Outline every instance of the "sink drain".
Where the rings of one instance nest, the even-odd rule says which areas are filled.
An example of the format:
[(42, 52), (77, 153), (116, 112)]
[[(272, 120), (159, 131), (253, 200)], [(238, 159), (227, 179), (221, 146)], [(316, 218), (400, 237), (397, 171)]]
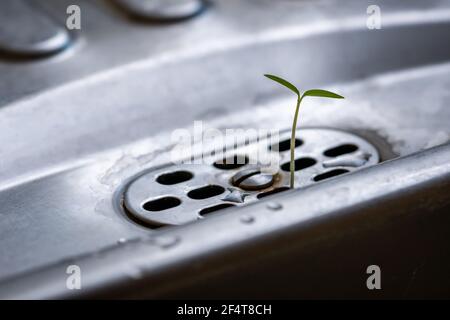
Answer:
[[(124, 194), (124, 206), (127, 212), (135, 220), (154, 226), (179, 225), (202, 218), (209, 214), (223, 209), (242, 205), (289, 190), (290, 140), (290, 132), (280, 134), (280, 143), (268, 146), (263, 140), (236, 148), (224, 158), (218, 159), (212, 158), (204, 164), (192, 164), (170, 165), (166, 167), (146, 172), (130, 183)], [(295, 184), (297, 188), (328, 179), (378, 163), (379, 155), (375, 147), (365, 140), (351, 133), (338, 130), (309, 128), (297, 130), (295, 169)], [(280, 167), (276, 174), (264, 173), (250, 160), (262, 152), (279, 158)]]

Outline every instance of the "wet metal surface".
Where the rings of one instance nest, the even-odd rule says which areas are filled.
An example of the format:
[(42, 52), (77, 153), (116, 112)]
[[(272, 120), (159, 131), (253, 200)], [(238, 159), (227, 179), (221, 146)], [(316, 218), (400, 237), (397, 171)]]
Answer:
[[(50, 0), (40, 3), (52, 17), (66, 17), (66, 6), (77, 3), (82, 9), (82, 31), (77, 46), (45, 59), (14, 63), (0, 56), (0, 282), (12, 279), (7, 286), (0, 285), (1, 294), (35, 297), (78, 294), (65, 289), (65, 266), (75, 260), (86, 266), (95, 281), (95, 288), (112, 286), (111, 278), (132, 281), (149, 277), (152, 284), (148, 297), (165, 293), (164, 279), (193, 280), (226, 260), (240, 270), (252, 270), (251, 276), (242, 272), (242, 283), (257, 278), (258, 264), (249, 269), (237, 264), (252, 262), (252, 248), (263, 257), (275, 247), (288, 249), (284, 267), (277, 258), (262, 265), (282, 282), (283, 275), (311, 278), (326, 266), (370, 255), (362, 264), (376, 257), (397, 271), (395, 287), (405, 292), (412, 272), (426, 261), (425, 269), (440, 270), (435, 260), (448, 270), (444, 253), (448, 251), (448, 172), (449, 119), (450, 55), (449, 35), (450, 8), (447, 0), (378, 1), (383, 13), (382, 30), (366, 29), (366, 8), (373, 2), (362, 0), (328, 0), (324, 1), (216, 0), (206, 13), (175, 24), (141, 23), (125, 17), (110, 1)], [(183, 223), (199, 216), (201, 221), (169, 228), (151, 229), (125, 215), (120, 198), (129, 183), (146, 172), (155, 172), (167, 166), (173, 146), (170, 133), (179, 128), (191, 130), (194, 120), (203, 120), (206, 126), (218, 128), (267, 128), (283, 130), (291, 126), (293, 97), (276, 89), (261, 76), (268, 72), (281, 75), (304, 88), (328, 88), (347, 97), (338, 103), (315, 98), (304, 102), (300, 117), (301, 127), (329, 127), (356, 134), (376, 147), (383, 164), (365, 162), (364, 153), (327, 157), (321, 152), (315, 164), (297, 173), (296, 185), (303, 189), (289, 192), (278, 179), (272, 187), (258, 193), (221, 185), (225, 191), (208, 199), (194, 200), (204, 205), (189, 212), (190, 218), (175, 215), (170, 222)], [(309, 254), (298, 247), (318, 240), (338, 246), (326, 254), (313, 245)], [(339, 246), (341, 236), (371, 230), (373, 239), (348, 238), (349, 246)], [(312, 177), (343, 168), (351, 172), (315, 183)], [(205, 259), (195, 272), (183, 268), (202, 254)], [(176, 239), (171, 246), (146, 238), (150, 235)], [(154, 209), (178, 204), (168, 199), (148, 206)], [(306, 138), (297, 157), (310, 156)], [(178, 190), (171, 177), (164, 178), (168, 191)], [(420, 273), (429, 284), (433, 274), (439, 278), (439, 272)], [(321, 216), (315, 230), (307, 219)], [(231, 284), (217, 283), (216, 288), (231, 290)], [(177, 272), (159, 279), (161, 270)], [(152, 199), (146, 193), (138, 202), (143, 204)], [(273, 240), (280, 233), (293, 236)], [(94, 285), (86, 284), (89, 292), (95, 292)], [(201, 188), (211, 184), (207, 181), (194, 187)], [(182, 184), (193, 183), (184, 175)], [(142, 239), (124, 243), (119, 239)], [(286, 279), (284, 289), (293, 282)], [(232, 256), (237, 249), (243, 255)], [(337, 261), (326, 260), (332, 255)]]
[[(430, 265), (425, 275), (431, 282), (419, 287), (432, 291), (434, 280), (446, 287), (450, 283), (447, 274), (449, 265), (447, 244), (435, 239), (448, 239), (450, 198), (437, 190), (450, 188), (450, 146), (439, 146), (424, 152), (371, 167), (328, 183), (312, 185), (303, 191), (300, 202), (297, 192), (287, 193), (278, 197), (276, 202), (262, 201), (239, 210), (231, 210), (199, 222), (163, 232), (149, 238), (143, 236), (141, 240), (108, 247), (94, 254), (74, 257), (69, 263), (81, 266), (86, 279), (81, 290), (67, 290), (65, 286), (67, 262), (62, 262), (1, 284), (0, 298), (105, 297), (183, 297), (187, 296), (206, 297), (275, 297), (277, 293), (287, 297), (311, 296), (372, 297), (374, 293), (361, 284), (362, 267), (379, 260), (395, 276), (384, 279), (384, 296), (422, 296), (415, 288), (405, 291), (412, 275), (404, 270), (414, 271), (429, 255), (441, 258), (438, 265)], [(336, 290), (311, 292), (309, 288), (323, 282), (324, 276), (336, 286)], [(129, 283), (130, 277), (137, 274), (142, 281)], [(340, 266), (339, 273), (346, 277), (336, 279), (336, 265)], [(279, 270), (270, 278), (266, 277), (268, 268), (272, 271)], [(262, 290), (253, 281), (264, 284), (268, 291)], [(194, 251), (197, 264), (188, 258)], [(382, 250), (376, 253), (377, 243), (382, 243)], [(276, 291), (282, 281), (284, 293)], [(211, 291), (207, 284), (211, 284), (220, 289)], [(336, 254), (341, 252), (349, 251), (352, 255)], [(393, 259), (392, 255), (406, 258), (398, 260)], [(325, 219), (331, 215), (340, 219)], [(418, 212), (427, 215), (423, 220)], [(227, 268), (223, 268), (223, 261), (227, 261)], [(167, 286), (167, 279), (171, 279), (171, 285)], [(274, 254), (266, 254), (275, 248)], [(435, 225), (438, 220), (444, 223)], [(365, 248), (373, 249), (366, 253)], [(308, 284), (299, 287), (298, 283)]]

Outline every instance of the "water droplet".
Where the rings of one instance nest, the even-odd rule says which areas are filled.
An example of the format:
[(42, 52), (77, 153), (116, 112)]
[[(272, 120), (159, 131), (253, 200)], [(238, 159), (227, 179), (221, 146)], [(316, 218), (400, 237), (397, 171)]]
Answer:
[(247, 224), (253, 223), (255, 220), (255, 218), (251, 216), (247, 215), (243, 215), (242, 217), (241, 215), (240, 221)]
[(274, 202), (270, 202), (268, 203), (267, 203), (266, 207), (271, 210), (278, 210), (282, 209), (282, 205), (280, 203)]
[(119, 244), (123, 244), (127, 242), (127, 239), (125, 238), (122, 238), (118, 239), (117, 243)]
[(180, 242), (180, 239), (178, 237), (172, 236), (156, 236), (158, 237), (151, 238), (151, 240), (153, 243), (161, 248), (165, 249), (170, 248), (176, 245)]

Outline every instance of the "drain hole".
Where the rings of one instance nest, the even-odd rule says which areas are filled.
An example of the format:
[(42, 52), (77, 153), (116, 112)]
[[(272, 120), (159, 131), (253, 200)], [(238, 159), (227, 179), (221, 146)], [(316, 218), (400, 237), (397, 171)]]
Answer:
[(358, 148), (356, 145), (350, 144), (345, 144), (326, 150), (324, 153), (325, 156), (332, 157), (336, 157), (342, 155), (351, 153), (359, 149)]
[(349, 172), (348, 170), (342, 169), (335, 169), (315, 176), (313, 180), (317, 182), (323, 180), (333, 177)]
[(177, 206), (181, 204), (181, 200), (177, 198), (173, 197), (164, 197), (158, 199), (146, 202), (143, 206), (142, 206), (144, 210), (149, 211), (161, 211), (169, 209)]
[(257, 197), (259, 199), (276, 194), (281, 192), (286, 191), (290, 189), (289, 187), (279, 187), (281, 188), (277, 188), (270, 191), (258, 194)]
[(173, 172), (160, 175), (156, 180), (159, 183), (165, 185), (172, 185), (187, 181), (193, 178), (193, 174), (191, 172), (185, 171), (177, 171)]
[(213, 164), (216, 168), (225, 170), (229, 170), (238, 168), (243, 166), (249, 163), (249, 160), (247, 156), (239, 155), (233, 155), (235, 156), (228, 157), (217, 161)]
[[(284, 152), (285, 151), (290, 150), (290, 139), (287, 139), (282, 141), (277, 144), (271, 145), (269, 148), (269, 150), (274, 151)], [(303, 141), (299, 139), (295, 139), (295, 147), (298, 147), (302, 145), (303, 143)]]
[(222, 187), (217, 185), (209, 185), (207, 186), (192, 190), (186, 195), (191, 198), (197, 200), (205, 199), (213, 197), (221, 194), (226, 190)]
[(227, 203), (223, 203), (225, 204), (220, 204), (202, 209), (199, 213), (199, 214), (203, 216), (211, 213), (214, 212), (227, 208), (232, 207), (236, 206), (235, 205)]
[[(304, 157), (306, 158), (300, 158), (295, 160), (295, 171), (299, 171), (300, 170), (305, 169), (312, 166), (316, 164), (316, 160), (315, 160), (312, 158)], [(285, 171), (289, 172), (290, 170), (290, 162), (285, 162), (281, 167), (283, 171)]]

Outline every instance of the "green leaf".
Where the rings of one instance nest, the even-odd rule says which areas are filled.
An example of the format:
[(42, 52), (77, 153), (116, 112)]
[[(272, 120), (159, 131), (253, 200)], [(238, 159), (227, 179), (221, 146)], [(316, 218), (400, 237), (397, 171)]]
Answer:
[(295, 93), (299, 96), (300, 94), (299, 90), (291, 83), (277, 76), (268, 74), (265, 74), (264, 76), (280, 84), (289, 89)]
[(326, 90), (316, 89), (311, 89), (313, 90), (309, 90), (304, 93), (303, 96), (325, 97), (328, 98), (344, 99), (344, 97), (335, 93)]

